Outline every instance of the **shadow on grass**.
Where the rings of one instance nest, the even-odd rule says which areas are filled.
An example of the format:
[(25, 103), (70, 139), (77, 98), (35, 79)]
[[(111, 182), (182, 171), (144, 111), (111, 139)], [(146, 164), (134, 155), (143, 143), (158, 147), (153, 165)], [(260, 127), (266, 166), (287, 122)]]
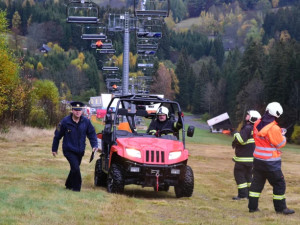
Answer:
[(172, 198), (172, 199), (176, 198), (175, 191), (174, 193), (173, 188), (169, 188), (171, 189), (167, 192), (165, 191), (154, 191), (154, 189), (152, 188), (143, 189), (136, 187), (130, 187), (126, 188), (125, 186), (125, 190), (123, 194), (124, 194), (130, 197), (140, 198), (147, 199), (168, 199)]
[[(136, 186), (125, 186), (124, 192), (120, 195), (128, 196), (126, 197), (131, 197), (145, 199), (162, 199), (160, 200), (167, 199), (176, 199), (176, 196), (173, 188), (170, 187), (170, 189), (168, 192), (164, 191), (154, 191), (154, 189), (149, 187), (145, 188), (141, 188)], [(103, 191), (107, 192), (107, 191), (106, 187), (98, 187), (95, 189), (99, 189)]]

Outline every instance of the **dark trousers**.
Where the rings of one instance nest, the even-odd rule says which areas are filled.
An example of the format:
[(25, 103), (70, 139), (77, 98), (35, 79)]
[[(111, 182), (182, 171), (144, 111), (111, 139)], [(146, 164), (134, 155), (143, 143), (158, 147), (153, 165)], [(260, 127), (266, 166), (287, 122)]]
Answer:
[(70, 171), (65, 184), (66, 188), (75, 191), (80, 191), (81, 189), (82, 180), (80, 170), (80, 166), (83, 155), (83, 153), (79, 153), (68, 152), (64, 152), (64, 155), (68, 161), (70, 165)]
[(258, 202), (260, 194), (262, 191), (264, 187), (266, 180), (268, 180), (268, 181), (273, 188), (273, 201), (274, 207), (276, 211), (281, 211), (286, 208), (285, 192), (286, 188), (285, 180), (283, 174), (281, 170), (275, 171), (263, 171), (253, 169), (253, 180), (250, 187), (249, 201), (248, 208), (254, 210), (258, 208)]
[(238, 197), (243, 198), (248, 197), (248, 186), (249, 188), (251, 181), (252, 183), (252, 165), (249, 163), (235, 163), (234, 170), (234, 177), (236, 181), (238, 188)]

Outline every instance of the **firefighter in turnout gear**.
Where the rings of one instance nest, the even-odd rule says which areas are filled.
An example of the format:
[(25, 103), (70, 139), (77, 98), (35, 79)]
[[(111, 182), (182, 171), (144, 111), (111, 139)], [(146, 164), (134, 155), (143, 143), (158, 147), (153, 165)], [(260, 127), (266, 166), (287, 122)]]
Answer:
[(237, 185), (238, 191), (238, 195), (231, 199), (236, 200), (244, 199), (248, 198), (248, 189), (250, 186), (252, 179), (252, 174), (253, 154), (255, 146), (253, 136), (253, 125), (257, 119), (260, 119), (261, 117), (260, 113), (254, 110), (249, 110), (245, 118), (245, 123), (240, 132), (234, 134), (234, 139), (232, 143), (232, 147), (235, 148), (235, 155), (232, 160), (235, 162), (234, 171), (234, 175)]
[(285, 134), (286, 130), (280, 128), (275, 120), (281, 116), (283, 112), (282, 106), (277, 102), (272, 102), (266, 107), (266, 111), (261, 120), (259, 120), (254, 124), (253, 135), (255, 142), (255, 149), (253, 154), (254, 158), (253, 167), (253, 180), (250, 187), (249, 194), (249, 202), (248, 204), (249, 212), (254, 212), (259, 211), (258, 206), (259, 197), (264, 187), (265, 182), (267, 180), (273, 188), (273, 202), (275, 210), (278, 213), (287, 215), (292, 214), (296, 211), (287, 208), (285, 197), (286, 183), (281, 168), (281, 153), (280, 149), (285, 146), (286, 142)]
[(169, 118), (169, 111), (167, 107), (163, 106), (162, 106), (158, 108), (156, 112), (156, 119), (151, 121), (151, 122), (147, 131), (149, 134), (158, 136), (160, 131), (165, 130), (171, 130), (175, 132), (181, 129), (182, 127), (181, 117), (178, 118), (178, 122)]

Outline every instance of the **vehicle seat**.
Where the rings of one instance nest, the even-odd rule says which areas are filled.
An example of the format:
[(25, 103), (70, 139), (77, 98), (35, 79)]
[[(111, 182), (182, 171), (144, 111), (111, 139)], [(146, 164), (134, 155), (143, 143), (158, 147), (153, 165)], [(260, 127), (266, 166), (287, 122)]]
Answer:
[(132, 133), (131, 128), (130, 130), (130, 126), (128, 122), (123, 122), (119, 124), (118, 129), (118, 130), (122, 130), (127, 131), (131, 133)]
[(137, 110), (136, 112), (136, 116), (147, 117), (148, 116), (148, 112), (145, 110)]

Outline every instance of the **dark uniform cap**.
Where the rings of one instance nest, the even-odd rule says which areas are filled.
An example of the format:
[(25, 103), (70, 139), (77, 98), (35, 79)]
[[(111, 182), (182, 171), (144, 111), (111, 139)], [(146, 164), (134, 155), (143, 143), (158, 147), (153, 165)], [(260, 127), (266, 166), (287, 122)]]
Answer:
[(75, 101), (70, 103), (72, 107), (72, 110), (81, 111), (83, 109), (84, 105), (82, 102)]

